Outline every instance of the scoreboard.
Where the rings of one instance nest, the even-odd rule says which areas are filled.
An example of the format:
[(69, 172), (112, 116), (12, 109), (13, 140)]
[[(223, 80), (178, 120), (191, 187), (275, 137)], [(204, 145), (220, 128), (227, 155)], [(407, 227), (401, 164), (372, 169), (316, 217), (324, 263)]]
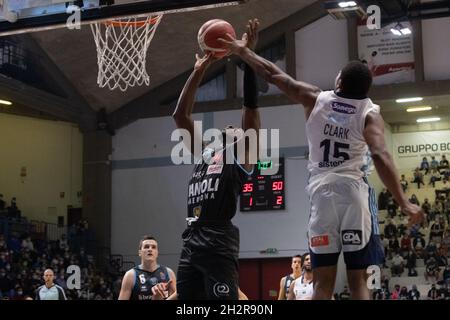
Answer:
[[(285, 210), (285, 190), (284, 167), (284, 158), (279, 158), (278, 164), (274, 163), (271, 161), (259, 161), (255, 167), (253, 174), (247, 178), (242, 187), (240, 198), (240, 212), (271, 210)], [(273, 175), (265, 175), (261, 174), (264, 170), (273, 169), (274, 166), (278, 166), (278, 172)]]

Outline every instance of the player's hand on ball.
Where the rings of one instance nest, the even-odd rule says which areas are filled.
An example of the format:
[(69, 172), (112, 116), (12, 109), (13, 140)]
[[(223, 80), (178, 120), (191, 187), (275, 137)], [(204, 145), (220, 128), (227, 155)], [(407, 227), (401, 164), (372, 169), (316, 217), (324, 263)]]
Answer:
[(213, 56), (210, 52), (201, 57), (197, 54), (196, 55), (196, 62), (194, 68), (194, 69), (198, 70), (201, 69), (205, 69), (211, 64), (219, 59)]

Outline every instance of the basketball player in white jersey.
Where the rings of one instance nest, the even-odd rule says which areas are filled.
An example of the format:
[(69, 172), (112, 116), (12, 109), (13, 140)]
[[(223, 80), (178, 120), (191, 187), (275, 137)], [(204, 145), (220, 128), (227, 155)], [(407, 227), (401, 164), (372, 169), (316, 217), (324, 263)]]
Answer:
[(306, 130), (310, 154), (308, 166), (310, 177), (307, 189), (311, 204), (310, 219), (308, 229), (309, 242), (314, 279), (314, 288), (313, 299), (331, 299), (335, 283), (339, 253), (343, 251), (352, 299), (370, 299), (370, 294), (366, 284), (368, 266), (382, 264), (384, 260), (383, 248), (380, 242), (377, 218), (377, 208), (374, 190), (366, 183), (372, 160), (382, 181), (392, 194), (404, 213), (409, 216), (411, 224), (419, 223), (423, 218), (422, 208), (410, 203), (402, 190), (393, 160), (385, 145), (384, 134), (384, 122), (380, 114), (380, 107), (372, 102), (367, 96), (372, 83), (372, 75), (367, 66), (358, 61), (349, 62), (339, 73), (335, 81), (335, 90), (324, 91), (313, 85), (295, 80), (271, 62), (259, 56), (247, 48), (245, 38), (238, 40), (230, 36), (221, 40), (231, 51), (243, 60), (268, 82), (274, 84), (295, 102), (303, 106), (306, 120)]
[(288, 300), (311, 300), (313, 295), (313, 274), (311, 266), (310, 255), (309, 253), (306, 253), (301, 256), (302, 262), (302, 266), (303, 272), (301, 276), (292, 282), (289, 289)]
[(280, 288), (279, 293), (278, 300), (287, 300), (290, 289), (289, 289), (292, 282), (296, 279), (301, 276), (302, 268), (302, 257), (299, 255), (295, 255), (297, 256), (292, 257), (292, 264), (291, 262), (292, 273), (285, 276), (281, 278), (280, 283)]

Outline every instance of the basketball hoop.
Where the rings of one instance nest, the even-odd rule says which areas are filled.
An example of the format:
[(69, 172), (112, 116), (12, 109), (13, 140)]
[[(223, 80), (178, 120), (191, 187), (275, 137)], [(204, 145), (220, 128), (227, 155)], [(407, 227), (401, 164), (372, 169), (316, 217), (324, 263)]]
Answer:
[(121, 19), (98, 22), (91, 24), (91, 28), (95, 41), (97, 49), (98, 66), (99, 66), (97, 82), (101, 88), (107, 87), (111, 90), (118, 88), (122, 91), (126, 91), (128, 87), (139, 86), (145, 83), (148, 87), (150, 83), (150, 77), (146, 70), (146, 58), (148, 49), (157, 28), (163, 15), (143, 17), (130, 17)]

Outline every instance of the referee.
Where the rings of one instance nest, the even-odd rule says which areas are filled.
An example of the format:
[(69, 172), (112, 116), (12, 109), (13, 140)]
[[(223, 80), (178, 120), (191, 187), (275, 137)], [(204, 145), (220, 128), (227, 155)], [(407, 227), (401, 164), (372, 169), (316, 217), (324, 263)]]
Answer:
[(54, 273), (52, 269), (45, 270), (43, 278), (44, 278), (45, 284), (39, 287), (36, 291), (36, 300), (67, 300), (65, 293), (63, 288), (59, 286), (54, 283)]

